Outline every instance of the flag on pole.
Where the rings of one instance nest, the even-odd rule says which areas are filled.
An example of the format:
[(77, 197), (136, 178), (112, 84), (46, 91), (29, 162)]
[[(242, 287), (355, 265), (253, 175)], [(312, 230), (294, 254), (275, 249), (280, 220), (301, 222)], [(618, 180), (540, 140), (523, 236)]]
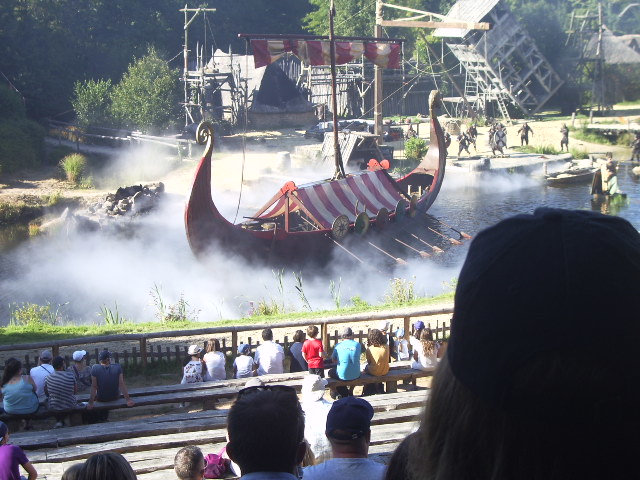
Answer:
[[(271, 64), (287, 52), (294, 53), (302, 62), (313, 66), (330, 64), (330, 42), (326, 40), (274, 39), (252, 39), (251, 44), (254, 56), (255, 68), (259, 68)], [(336, 64), (340, 65), (348, 63), (363, 55), (369, 60), (380, 67), (392, 69), (400, 68), (401, 54), (401, 43), (350, 41), (336, 41)]]

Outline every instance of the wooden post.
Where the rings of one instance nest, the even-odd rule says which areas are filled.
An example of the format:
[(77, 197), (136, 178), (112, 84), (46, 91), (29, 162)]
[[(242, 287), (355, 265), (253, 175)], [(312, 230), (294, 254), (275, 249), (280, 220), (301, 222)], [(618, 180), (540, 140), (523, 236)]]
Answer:
[(321, 337), (323, 345), (324, 352), (328, 351), (328, 350), (330, 346), (329, 341), (329, 337), (328, 326), (326, 323), (322, 323), (321, 326)]
[(132, 347), (132, 364), (137, 365), (138, 363), (138, 356), (136, 347)]
[(59, 349), (60, 349), (59, 345), (54, 345), (52, 348), (52, 353), (53, 357), (59, 356)]
[(232, 344), (231, 349), (232, 347), (232, 353), (231, 351), (232, 356), (235, 355), (238, 350), (238, 335), (236, 330), (233, 330), (232, 333)]
[[(382, 75), (383, 71), (381, 67), (375, 64), (374, 69), (374, 133), (377, 137), (377, 142), (381, 144), (383, 136), (383, 115), (382, 111), (383, 99), (383, 79)], [(376, 11), (375, 18), (374, 37), (379, 38), (383, 36), (382, 19), (383, 21), (383, 4), (382, 0), (376, 0)]]
[(129, 354), (127, 350), (124, 350), (123, 354), (124, 358), (124, 362), (125, 366), (129, 366)]
[(181, 364), (180, 357), (180, 349), (179, 345), (175, 345), (175, 359), (177, 364), (179, 365)]
[(147, 338), (143, 337), (140, 340), (140, 349), (142, 368), (146, 370), (147, 362), (147, 348), (146, 339)]
[(119, 354), (118, 352), (114, 352), (114, 357), (115, 363), (119, 363)]
[(404, 321), (403, 326), (405, 334), (404, 338), (408, 341), (410, 337), (410, 323), (411, 317), (407, 316), (402, 320)]

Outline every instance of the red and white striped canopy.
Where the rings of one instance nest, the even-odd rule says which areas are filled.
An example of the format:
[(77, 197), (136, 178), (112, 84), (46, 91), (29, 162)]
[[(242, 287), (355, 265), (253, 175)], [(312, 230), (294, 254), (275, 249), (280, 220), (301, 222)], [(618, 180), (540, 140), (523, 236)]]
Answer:
[[(403, 198), (394, 180), (383, 170), (367, 171), (350, 176), (344, 179), (317, 183), (298, 187), (289, 198), (289, 210), (291, 214), (300, 209), (300, 202), (323, 228), (331, 228), (334, 220), (341, 215), (346, 215), (353, 223), (357, 214), (365, 210), (370, 217), (374, 217), (380, 209), (385, 208), (390, 212), (394, 211), (399, 200)], [(260, 218), (272, 218), (286, 213), (287, 198), (283, 195), (266, 211), (262, 214)]]
[[(309, 65), (330, 65), (330, 42), (326, 40), (274, 39), (252, 39), (251, 44), (254, 54), (255, 69), (271, 64), (287, 52), (295, 54), (305, 63)], [(379, 67), (394, 69), (400, 68), (401, 50), (401, 44), (390, 42), (336, 41), (336, 65), (345, 64), (363, 55)]]

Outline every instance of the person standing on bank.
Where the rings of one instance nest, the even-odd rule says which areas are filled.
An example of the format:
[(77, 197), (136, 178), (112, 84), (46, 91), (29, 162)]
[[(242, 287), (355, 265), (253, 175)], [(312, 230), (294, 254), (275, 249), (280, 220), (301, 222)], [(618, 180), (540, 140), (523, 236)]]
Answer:
[[(121, 366), (117, 363), (111, 363), (111, 353), (105, 349), (99, 353), (98, 358), (99, 364), (93, 366), (91, 372), (92, 383), (90, 397), (87, 409), (91, 411), (94, 407), (95, 400), (102, 402), (107, 402), (119, 399), (121, 392), (124, 397), (128, 407), (132, 407), (136, 404), (130, 397), (125, 383)], [(105, 409), (95, 416), (102, 420), (107, 420), (109, 411)]]
[(527, 145), (528, 147), (529, 143), (529, 134), (533, 135), (533, 131), (526, 121), (520, 128), (517, 133), (520, 135), (521, 141), (521, 146)]
[(567, 153), (569, 150), (568, 146), (569, 142), (569, 130), (566, 124), (564, 123), (563, 123), (560, 130), (562, 136), (560, 144), (562, 152), (565, 146), (566, 148)]
[(76, 380), (77, 388), (77, 392), (81, 393), (87, 390), (91, 387), (91, 368), (86, 363), (86, 358), (87, 352), (83, 349), (78, 351), (74, 351), (72, 356), (73, 364), (68, 367), (67, 371), (71, 372)]
[(30, 375), (36, 386), (36, 392), (39, 402), (43, 404), (46, 400), (46, 396), (44, 392), (45, 379), (55, 371), (51, 364), (53, 356), (50, 350), (45, 350), (41, 352), (38, 366), (31, 368)]

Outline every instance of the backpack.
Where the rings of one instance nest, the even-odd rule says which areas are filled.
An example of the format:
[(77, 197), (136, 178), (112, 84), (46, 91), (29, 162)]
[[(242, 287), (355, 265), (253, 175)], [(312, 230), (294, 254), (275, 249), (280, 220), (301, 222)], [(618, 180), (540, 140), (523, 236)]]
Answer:
[(225, 446), (218, 454), (207, 454), (205, 458), (207, 465), (204, 472), (204, 478), (209, 479), (216, 479), (223, 478), (225, 474), (229, 469), (230, 460), (223, 457), (226, 450)]

